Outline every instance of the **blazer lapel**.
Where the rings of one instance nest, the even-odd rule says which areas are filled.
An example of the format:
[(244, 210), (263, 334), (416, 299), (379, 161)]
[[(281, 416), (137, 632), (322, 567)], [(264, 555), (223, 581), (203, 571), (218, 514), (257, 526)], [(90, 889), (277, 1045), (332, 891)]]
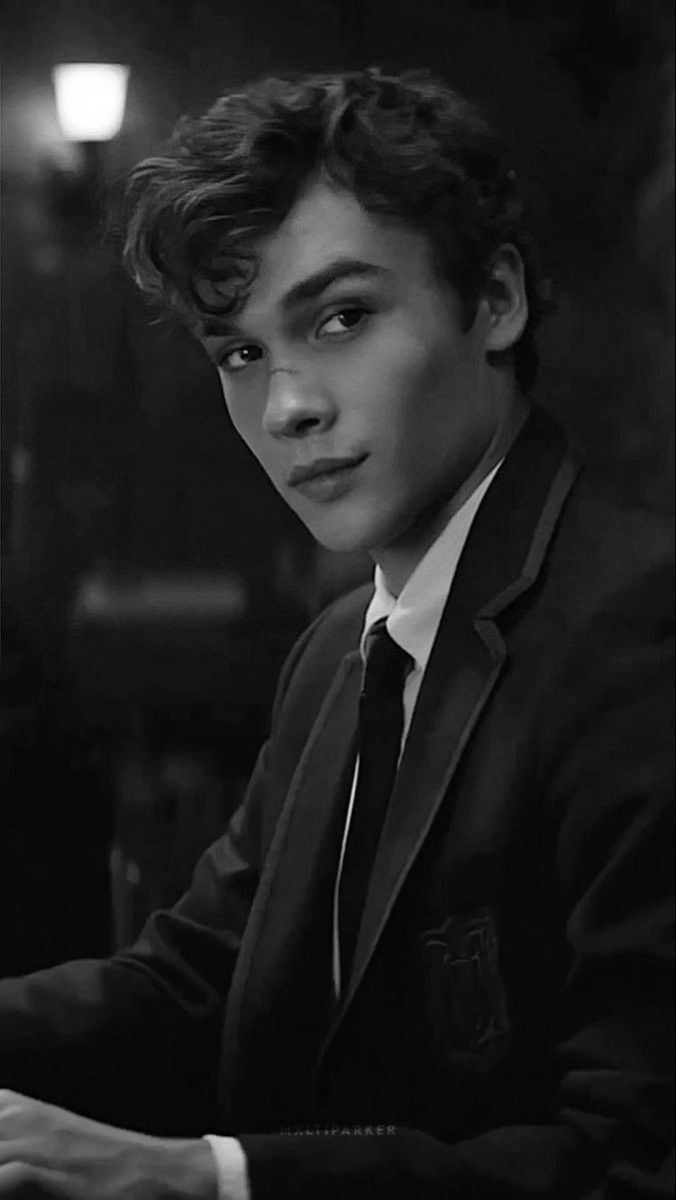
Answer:
[[(253, 1066), (265, 1052), (266, 1030), (275, 1030), (275, 1070), (266, 1083), (272, 1097), (279, 1080), (287, 1087), (301, 1072), (297, 1060), (299, 1049), (299, 1027), (318, 1017), (310, 1012), (311, 996), (321, 997), (323, 985), (328, 1009), (330, 998), (330, 909), (325, 902), (335, 876), (344, 800), (356, 754), (356, 726), (362, 667), (358, 649), (344, 657), (314, 724), (292, 780), (269, 851), (238, 957), (227, 1004), (223, 1046), (224, 1103), (227, 1111), (246, 1115), (250, 1089), (255, 1086), (260, 1101), (260, 1071), (269, 1069), (269, 1063)], [(325, 956), (314, 950), (314, 929), (326, 909), (326, 928), (319, 936), (326, 940)], [(326, 1030), (326, 1012), (322, 1012), (320, 1040)], [(305, 1006), (298, 1004), (299, 985), (304, 994)]]
[(569, 454), (565, 436), (542, 410), (535, 409), (506, 459), (477, 516), (461, 558), (422, 685), (374, 865), (349, 984), (323, 1049), (327, 1048), (362, 979), (393, 906), (453, 778), (464, 749), (498, 679), (506, 657), (506, 646), (494, 618), (535, 581), (566, 496), (579, 470), (579, 462)]
[(317, 886), (333, 867), (336, 825), (342, 818), (350, 774), (355, 761), (358, 700), (361, 677), (360, 653), (356, 650), (344, 658), (316, 721), (290, 787), (289, 792), (271, 848), (257, 901), (262, 905), (256, 957), (265, 956), (265, 973), (274, 968), (274, 960), (283, 954), (290, 934), (299, 928)]

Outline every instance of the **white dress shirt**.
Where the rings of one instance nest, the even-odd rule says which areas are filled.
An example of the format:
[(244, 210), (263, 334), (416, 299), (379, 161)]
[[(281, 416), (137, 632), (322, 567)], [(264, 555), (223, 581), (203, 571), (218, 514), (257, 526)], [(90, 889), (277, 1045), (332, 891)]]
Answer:
[[(404, 682), (402, 750), (408, 732), (424, 674), (463, 549), (472, 524), (482, 501), (502, 463), (498, 463), (451, 518), (419, 563), (396, 600), (388, 591), (382, 571), (376, 566), (374, 579), (375, 591), (366, 613), (360, 643), (363, 656), (365, 640), (369, 630), (377, 621), (385, 619), (390, 636), (410, 657), (412, 664)], [(246, 1158), (238, 1139), (206, 1134), (216, 1160), (220, 1200), (250, 1200)], [(354, 774), (342, 842), (333, 903), (333, 982), (336, 998), (341, 994), (338, 912), (339, 885), (356, 788), (358, 762)]]

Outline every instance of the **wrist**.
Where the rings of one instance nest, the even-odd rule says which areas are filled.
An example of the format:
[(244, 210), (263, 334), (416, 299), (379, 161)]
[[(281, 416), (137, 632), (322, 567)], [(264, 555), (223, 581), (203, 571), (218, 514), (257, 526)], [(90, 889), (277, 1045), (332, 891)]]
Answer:
[(192, 1139), (162, 1139), (163, 1145), (166, 1151), (165, 1162), (165, 1190), (162, 1195), (170, 1200), (218, 1200), (218, 1180), (213, 1155), (207, 1142), (201, 1138)]

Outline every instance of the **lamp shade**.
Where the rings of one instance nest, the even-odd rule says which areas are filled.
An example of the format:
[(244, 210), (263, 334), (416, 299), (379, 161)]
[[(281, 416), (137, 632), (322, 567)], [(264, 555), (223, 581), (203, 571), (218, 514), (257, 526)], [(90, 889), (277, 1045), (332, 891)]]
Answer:
[(113, 138), (120, 130), (124, 115), (129, 68), (119, 64), (97, 63), (58, 64), (53, 70), (53, 75), (58, 116), (62, 131), (66, 138), (73, 141), (104, 141)]

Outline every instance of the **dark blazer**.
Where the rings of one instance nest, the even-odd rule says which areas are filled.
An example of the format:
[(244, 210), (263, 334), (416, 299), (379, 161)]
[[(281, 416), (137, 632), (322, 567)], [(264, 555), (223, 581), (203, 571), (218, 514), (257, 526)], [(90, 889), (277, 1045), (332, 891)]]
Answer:
[(282, 673), (270, 739), (261, 754), (245, 801), (224, 836), (201, 858), (190, 890), (173, 911), (154, 915), (136, 946), (106, 962), (80, 962), (0, 985), (0, 1082), (118, 1124), (167, 1133), (233, 1132), (242, 1138), (255, 1199), (348, 1197), (577, 1198), (612, 1200), (670, 1194), (664, 1173), (671, 1138), (672, 944), (672, 653), (670, 540), (655, 517), (619, 507), (572, 456), (558, 427), (536, 408), (487, 493), (464, 550), (420, 692), (371, 879), (351, 977), (342, 1005), (333, 1004), (330, 983), (331, 903), (340, 835), (353, 764), (360, 667), (357, 645), (370, 587), (337, 602), (300, 639)]

